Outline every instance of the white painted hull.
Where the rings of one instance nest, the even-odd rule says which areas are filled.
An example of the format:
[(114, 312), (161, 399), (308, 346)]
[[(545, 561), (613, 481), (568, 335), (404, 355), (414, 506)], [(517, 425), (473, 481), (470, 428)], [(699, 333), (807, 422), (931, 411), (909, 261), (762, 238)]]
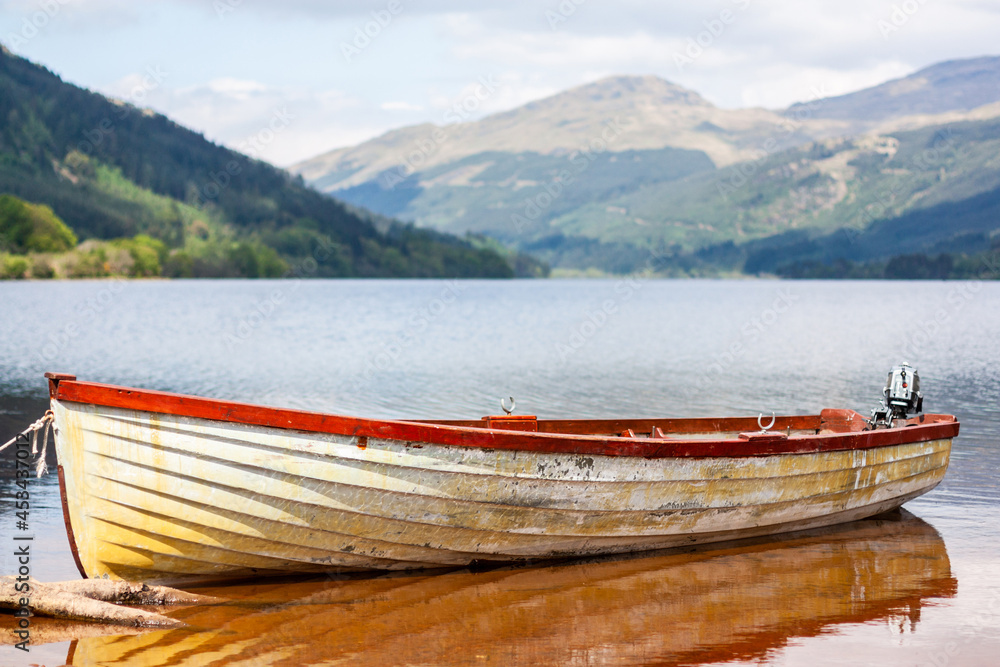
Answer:
[(947, 470), (951, 438), (864, 449), (759, 456), (647, 458), (464, 447), (300, 431), (54, 400), (59, 462), (63, 469), (69, 519), (78, 547), (80, 564), (87, 575), (163, 581), (273, 573), (464, 566), (474, 561), (503, 561), (628, 552), (778, 533), (844, 522), (890, 510), (938, 485)]

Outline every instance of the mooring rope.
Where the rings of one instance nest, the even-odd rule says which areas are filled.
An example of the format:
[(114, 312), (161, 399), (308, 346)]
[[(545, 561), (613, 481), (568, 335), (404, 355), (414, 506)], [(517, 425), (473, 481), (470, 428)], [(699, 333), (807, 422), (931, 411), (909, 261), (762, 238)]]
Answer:
[(35, 456), (39, 455), (38, 443), (39, 437), (39, 432), (42, 432), (42, 449), (36, 463), (36, 474), (39, 478), (47, 471), (46, 458), (48, 444), (53, 428), (54, 413), (50, 410), (20, 433), (0, 447), (0, 452), (12, 445), (20, 438), (31, 434), (31, 453)]

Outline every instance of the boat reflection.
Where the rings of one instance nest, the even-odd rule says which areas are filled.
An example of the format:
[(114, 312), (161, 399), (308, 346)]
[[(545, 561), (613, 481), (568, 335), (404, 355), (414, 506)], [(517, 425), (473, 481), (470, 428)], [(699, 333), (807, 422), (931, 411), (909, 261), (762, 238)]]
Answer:
[(83, 638), (73, 643), (66, 661), (73, 665), (159, 664), (180, 666), (263, 665), (295, 667), (345, 662), (386, 665), (423, 664), (544, 664), (577, 665), (646, 663), (685, 664), (761, 658), (796, 638), (827, 632), (838, 624), (893, 621), (917, 625), (922, 607), (931, 599), (953, 597), (957, 588), (943, 541), (933, 527), (905, 511), (838, 527), (757, 542), (646, 556), (476, 572), (462, 571), (440, 574), (404, 574), (361, 579), (276, 581), (192, 590), (228, 599), (225, 604), (176, 610), (171, 614), (191, 624), (186, 628), (128, 636)]

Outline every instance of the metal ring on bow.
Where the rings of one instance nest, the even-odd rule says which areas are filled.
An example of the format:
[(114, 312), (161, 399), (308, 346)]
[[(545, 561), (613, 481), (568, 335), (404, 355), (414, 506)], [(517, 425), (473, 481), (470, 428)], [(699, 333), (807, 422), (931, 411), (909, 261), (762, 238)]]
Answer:
[(776, 419), (774, 411), (772, 411), (771, 416), (771, 422), (766, 426), (762, 423), (763, 413), (759, 413), (757, 422), (759, 427), (761, 428), (761, 432), (764, 433), (774, 426)]
[(515, 407), (515, 401), (513, 397), (508, 397), (510, 402), (510, 407), (508, 408), (506, 404), (505, 399), (501, 398), (500, 403), (501, 407), (507, 415), (511, 414)]

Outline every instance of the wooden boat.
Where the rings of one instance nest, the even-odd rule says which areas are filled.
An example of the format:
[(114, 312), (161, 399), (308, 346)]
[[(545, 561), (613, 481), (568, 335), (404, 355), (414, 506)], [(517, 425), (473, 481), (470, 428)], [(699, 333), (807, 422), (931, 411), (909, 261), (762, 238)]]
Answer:
[[(548, 665), (753, 663), (775, 661), (775, 652), (811, 637), (837, 635), (848, 624), (886, 624), (909, 637), (929, 608), (955, 596), (957, 589), (944, 541), (932, 526), (903, 510), (881, 517), (774, 538), (760, 538), (719, 547), (664, 551), (643, 557), (621, 556), (534, 567), (503, 567), (484, 572), (454, 571), (433, 576), (418, 572), (301, 580), (280, 579), (196, 589), (225, 602), (168, 611), (187, 626), (121, 637), (122, 630), (101, 626), (105, 637), (91, 636), (73, 642), (65, 662), (79, 667), (146, 664), (180, 667), (222, 667), (235, 664), (280, 667), (353, 663), (377, 665)], [(841, 641), (837, 658), (848, 663), (870, 663), (867, 645)]]
[(83, 576), (176, 583), (194, 580), (302, 572), (415, 569), (632, 552), (790, 532), (851, 521), (891, 510), (935, 487), (944, 476), (959, 423), (950, 415), (923, 414), (875, 428), (856, 411), (825, 409), (819, 415), (777, 417), (765, 432), (756, 418), (592, 420), (540, 420), (533, 416), (491, 416), (469, 421), (393, 421), (304, 412), (78, 381), (71, 375), (49, 374), (60, 482), (71, 547)]

